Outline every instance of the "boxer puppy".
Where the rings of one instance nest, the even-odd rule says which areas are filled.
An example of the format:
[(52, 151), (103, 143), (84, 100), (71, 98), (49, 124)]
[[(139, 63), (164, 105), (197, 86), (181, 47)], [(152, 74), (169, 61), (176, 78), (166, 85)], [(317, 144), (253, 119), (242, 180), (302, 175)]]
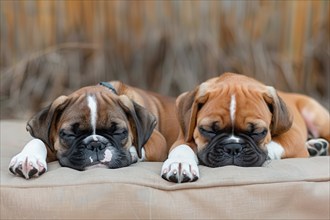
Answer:
[(42, 175), (47, 169), (46, 156), (48, 162), (58, 160), (60, 165), (78, 170), (84, 170), (94, 167), (117, 168), (128, 166), (140, 160), (155, 161), (165, 161), (169, 148), (176, 138), (179, 128), (176, 116), (174, 99), (128, 86), (120, 82), (115, 81), (108, 83), (103, 83), (99, 85), (82, 88), (68, 96), (61, 96), (46, 108), (42, 110), (30, 119), (27, 124), (27, 129), (35, 139), (31, 140), (18, 155), (12, 158), (8, 169), (13, 173), (27, 179)]
[[(330, 125), (329, 112), (313, 99), (303, 95), (280, 92), (253, 79), (242, 75), (227, 73), (215, 78), (211, 79), (203, 83), (193, 91), (184, 93), (177, 98), (177, 104), (180, 126), (180, 135), (171, 148), (168, 159), (163, 163), (161, 174), (164, 179), (174, 182), (186, 182), (198, 180), (199, 176), (198, 163), (210, 167), (219, 167), (229, 165), (233, 165), (245, 167), (262, 166), (267, 159), (276, 159), (300, 157), (308, 157), (312, 155), (326, 155), (328, 150), (328, 141), (330, 141)], [(314, 139), (307, 141), (309, 132), (313, 138), (323, 138), (327, 139)]]

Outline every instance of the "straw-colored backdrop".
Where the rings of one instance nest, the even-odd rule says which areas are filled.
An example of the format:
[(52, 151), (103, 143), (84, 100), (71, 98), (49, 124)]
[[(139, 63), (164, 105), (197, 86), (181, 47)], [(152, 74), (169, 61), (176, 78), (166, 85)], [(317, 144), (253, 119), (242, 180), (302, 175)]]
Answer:
[(129, 84), (173, 96), (190, 89), (201, 82), (225, 71), (232, 71), (252, 76), (268, 84), (283, 90), (301, 92), (315, 97), (328, 107), (330, 86), (329, 66), (329, 1), (308, 0), (304, 1), (210, 1), (203, 0), (185, 1), (172, 0), (164, 1), (46, 1), (16, 1), (1, 1), (0, 10), (1, 27), (0, 38), (1, 50), (0, 59), (1, 81), (1, 118), (15, 117), (26, 118), (61, 94), (66, 94), (82, 86), (108, 80), (121, 80)]

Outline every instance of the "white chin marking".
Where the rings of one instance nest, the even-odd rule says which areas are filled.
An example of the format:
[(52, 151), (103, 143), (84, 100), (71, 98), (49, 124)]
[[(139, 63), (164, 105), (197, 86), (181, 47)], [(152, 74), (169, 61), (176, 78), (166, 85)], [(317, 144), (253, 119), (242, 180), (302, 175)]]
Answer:
[(268, 157), (273, 160), (277, 160), (282, 158), (284, 152), (284, 148), (279, 144), (273, 141), (270, 142), (270, 143), (266, 145), (268, 152)]
[(106, 149), (104, 153), (104, 158), (101, 162), (105, 163), (106, 162), (110, 162), (112, 158), (112, 154), (110, 150), (108, 149)]
[[(93, 131), (93, 135), (95, 135), (96, 129), (97, 112), (97, 102), (95, 96), (88, 95), (90, 96), (87, 97), (88, 105), (88, 106), (90, 109), (91, 127), (92, 125)], [(96, 137), (93, 137), (94, 140), (97, 141)]]

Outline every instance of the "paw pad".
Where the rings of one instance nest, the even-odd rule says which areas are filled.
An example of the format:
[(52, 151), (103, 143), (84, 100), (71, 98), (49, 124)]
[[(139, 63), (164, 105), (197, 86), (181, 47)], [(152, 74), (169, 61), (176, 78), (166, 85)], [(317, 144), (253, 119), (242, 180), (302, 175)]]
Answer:
[(329, 155), (329, 142), (324, 139), (318, 138), (320, 139), (312, 139), (307, 141), (306, 144), (307, 149), (311, 157), (318, 156), (325, 156)]

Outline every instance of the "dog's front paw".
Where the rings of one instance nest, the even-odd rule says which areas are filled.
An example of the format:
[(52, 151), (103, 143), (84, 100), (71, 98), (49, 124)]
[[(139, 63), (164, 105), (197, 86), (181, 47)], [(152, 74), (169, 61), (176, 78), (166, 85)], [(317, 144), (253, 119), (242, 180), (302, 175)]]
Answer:
[(329, 144), (327, 140), (320, 138), (316, 139), (311, 139), (306, 142), (306, 146), (309, 153), (311, 157), (318, 156), (325, 156), (329, 154)]
[(145, 161), (146, 156), (145, 155), (145, 151), (143, 147), (141, 150), (141, 158), (139, 158), (138, 154), (135, 147), (133, 146), (131, 146), (129, 150), (131, 157), (132, 163), (141, 162), (141, 161)]
[(196, 181), (199, 177), (198, 160), (194, 152), (189, 146), (185, 145), (180, 145), (171, 151), (167, 159), (164, 163), (162, 167), (161, 174), (162, 178), (169, 181), (177, 183), (191, 182)]
[(26, 179), (29, 179), (33, 177), (37, 177), (41, 175), (47, 171), (47, 167), (46, 158), (47, 151), (45, 146), (41, 140), (37, 139), (34, 139), (28, 143), (20, 153), (13, 157), (9, 165), (9, 170), (14, 174), (22, 177)]
[(13, 174), (18, 175), (26, 179), (28, 179), (35, 176), (36, 177), (42, 175), (47, 169), (46, 161), (40, 158), (38, 158), (32, 155), (25, 155), (21, 153), (12, 158), (12, 159), (9, 166), (9, 169)]

